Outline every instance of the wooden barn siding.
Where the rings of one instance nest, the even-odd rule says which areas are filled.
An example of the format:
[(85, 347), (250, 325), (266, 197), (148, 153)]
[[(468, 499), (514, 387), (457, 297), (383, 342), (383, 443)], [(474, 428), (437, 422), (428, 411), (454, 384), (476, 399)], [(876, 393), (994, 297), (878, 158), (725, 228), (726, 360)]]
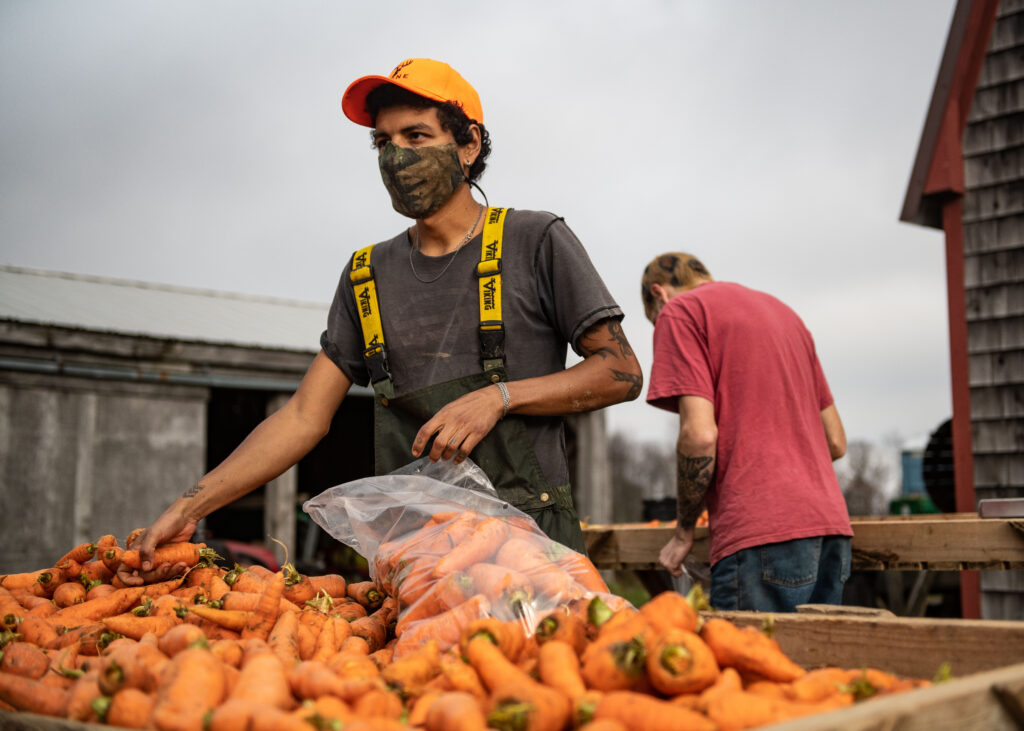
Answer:
[[(983, 65), (963, 141), (966, 193), (964, 199), (965, 282), (967, 305), (969, 368), (975, 483), (977, 499), (1024, 496), (1024, 0), (1002, 0)], [(982, 572), (982, 617), (1018, 619), (1024, 614), (1024, 571)]]

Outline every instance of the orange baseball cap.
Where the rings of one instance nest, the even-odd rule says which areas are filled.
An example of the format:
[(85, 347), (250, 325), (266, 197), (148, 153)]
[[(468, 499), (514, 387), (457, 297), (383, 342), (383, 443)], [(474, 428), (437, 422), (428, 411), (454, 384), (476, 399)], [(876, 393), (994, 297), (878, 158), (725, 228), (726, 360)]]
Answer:
[(425, 98), (440, 102), (451, 102), (459, 106), (470, 120), (483, 123), (482, 107), (477, 92), (462, 76), (446, 63), (426, 58), (414, 58), (403, 61), (387, 76), (371, 75), (362, 77), (351, 83), (343, 94), (341, 104), (344, 114), (352, 121), (363, 126), (372, 127), (374, 122), (366, 109), (366, 96), (375, 89), (385, 84), (395, 85)]

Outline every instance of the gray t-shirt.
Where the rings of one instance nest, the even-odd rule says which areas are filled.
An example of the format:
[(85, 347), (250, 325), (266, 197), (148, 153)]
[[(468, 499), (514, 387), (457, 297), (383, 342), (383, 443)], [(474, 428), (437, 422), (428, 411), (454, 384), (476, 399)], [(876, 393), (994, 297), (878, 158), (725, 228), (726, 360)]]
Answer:
[[(584, 248), (562, 219), (550, 213), (510, 209), (505, 219), (501, 263), (502, 314), (505, 328), (505, 364), (510, 381), (545, 375), (564, 370), (568, 343), (578, 353), (578, 339), (590, 327), (603, 319), (621, 319), (623, 315), (594, 268)], [(448, 267), (437, 280), (426, 284), (415, 277), (409, 263), (411, 244), (406, 231), (373, 247), (371, 258), (378, 295), (386, 351), (397, 395), (481, 371), (477, 266), (480, 260), (481, 236), (477, 235), (451, 257), (426, 257), (413, 248), (411, 260), (420, 279), (431, 280)], [(350, 280), (351, 259), (342, 274), (320, 343), (325, 353), (355, 384), (366, 385), (370, 379), (363, 360), (363, 338)], [(551, 486), (569, 484), (561, 418), (523, 416), (541, 466)]]

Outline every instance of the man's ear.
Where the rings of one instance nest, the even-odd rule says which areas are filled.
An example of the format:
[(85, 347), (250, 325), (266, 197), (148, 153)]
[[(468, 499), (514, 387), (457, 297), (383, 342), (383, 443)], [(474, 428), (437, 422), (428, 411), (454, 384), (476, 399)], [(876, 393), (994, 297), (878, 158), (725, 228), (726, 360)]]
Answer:
[(671, 296), (664, 286), (657, 283), (653, 283), (650, 288), (651, 294), (664, 305), (667, 304)]

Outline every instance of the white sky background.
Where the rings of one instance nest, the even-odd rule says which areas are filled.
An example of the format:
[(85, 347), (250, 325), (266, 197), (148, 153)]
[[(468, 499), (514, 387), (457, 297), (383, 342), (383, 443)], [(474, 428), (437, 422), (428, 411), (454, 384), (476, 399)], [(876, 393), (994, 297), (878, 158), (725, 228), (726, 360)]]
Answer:
[[(793, 306), (809, 325), (851, 440), (924, 436), (951, 414), (943, 233), (897, 222), (954, 5), (953, 0), (778, 1), (482, 2), (360, 2), (0, 0), (0, 263), (322, 302), (330, 301), (341, 270), (354, 248), (393, 236), (403, 225), (380, 181), (367, 130), (344, 119), (338, 101), (349, 81), (368, 73), (387, 74), (404, 57), (427, 56), (449, 61), (479, 90), (495, 149), (481, 183), (492, 204), (555, 211), (573, 227), (627, 315), (623, 327), (647, 371), (653, 330), (643, 317), (638, 282), (645, 263), (664, 250), (699, 254), (716, 277), (769, 291)], [(609, 409), (609, 426), (642, 440), (674, 441), (676, 419), (639, 401)]]

